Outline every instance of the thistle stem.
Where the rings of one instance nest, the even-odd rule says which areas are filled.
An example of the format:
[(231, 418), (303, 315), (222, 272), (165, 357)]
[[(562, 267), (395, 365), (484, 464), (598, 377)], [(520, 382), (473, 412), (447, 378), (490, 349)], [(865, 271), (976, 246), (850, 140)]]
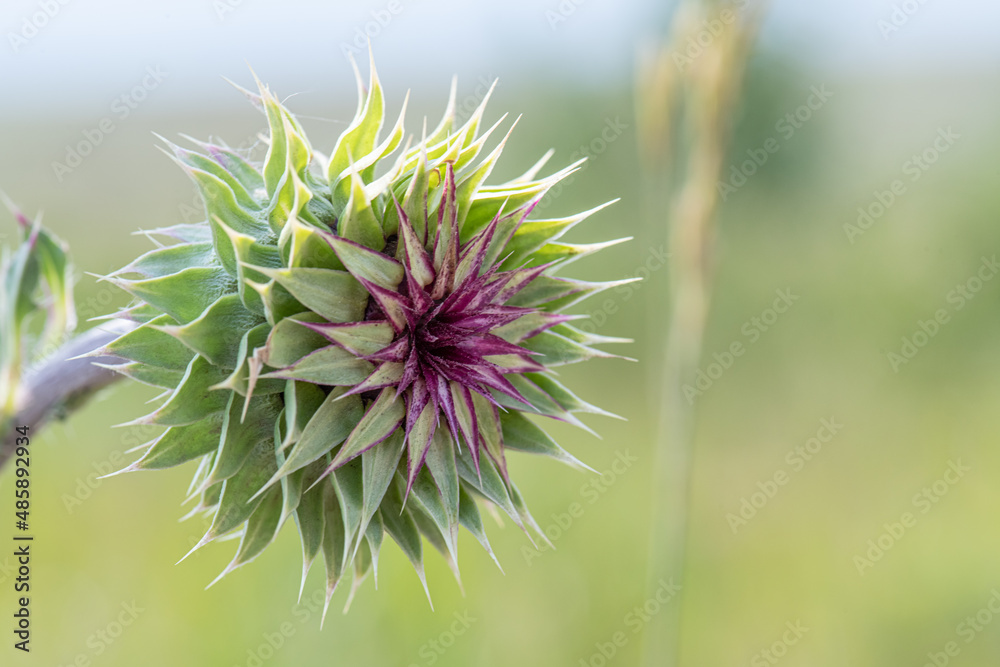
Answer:
[(126, 320), (114, 319), (88, 330), (69, 340), (36, 368), (28, 372), (21, 378), (12, 416), (5, 421), (7, 426), (0, 442), (0, 470), (16, 450), (16, 441), (19, 436), (13, 427), (28, 426), (32, 436), (54, 417), (79, 407), (90, 397), (123, 376), (111, 370), (95, 364), (109, 365), (123, 363), (122, 359), (110, 356), (75, 358), (99, 349), (123, 334), (135, 328), (138, 324)]

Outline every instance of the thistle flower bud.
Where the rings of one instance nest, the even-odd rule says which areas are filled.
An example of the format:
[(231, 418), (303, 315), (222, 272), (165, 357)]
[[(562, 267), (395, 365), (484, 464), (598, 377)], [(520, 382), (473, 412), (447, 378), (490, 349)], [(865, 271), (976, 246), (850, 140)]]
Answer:
[(251, 98), (266, 114), (270, 135), (264, 164), (253, 164), (228, 147), (198, 142), (191, 150), (169, 145), (172, 156), (196, 183), (205, 201), (206, 221), (150, 231), (149, 235), (168, 241), (106, 278), (136, 298), (120, 315), (142, 324), (101, 351), (129, 360), (117, 369), (135, 380), (167, 390), (157, 410), (137, 421), (167, 427), (125, 471), (161, 469), (198, 459), (191, 492), (212, 524), (196, 548), (227, 535), (242, 534), (238, 551), (222, 575), (258, 557), (288, 518), (295, 520), (303, 548), (303, 580), (321, 551), (326, 567), (328, 598), (349, 572), (356, 586), (374, 569), (386, 533), (402, 548), (423, 581), (423, 538), (443, 554), (457, 575), (458, 526), (466, 527), (492, 556), (478, 507), (495, 504), (534, 539), (545, 540), (508, 471), (510, 451), (542, 454), (582, 467), (527, 415), (540, 415), (579, 425), (578, 413), (608, 414), (580, 399), (555, 379), (552, 367), (610, 355), (593, 345), (621, 341), (582, 332), (562, 310), (619, 282), (591, 283), (556, 276), (561, 265), (610, 244), (574, 245), (557, 241), (565, 232), (603, 207), (563, 218), (531, 219), (533, 206), (578, 164), (539, 179), (544, 159), (521, 177), (494, 186), (486, 183), (507, 138), (485, 155), (484, 148), (500, 122), (481, 133), (486, 99), (460, 127), (455, 120), (455, 85), (439, 127), (404, 144), (404, 112), (385, 134), (383, 91), (373, 65), (357, 112), (327, 158), (314, 152), (298, 121), (263, 84)]

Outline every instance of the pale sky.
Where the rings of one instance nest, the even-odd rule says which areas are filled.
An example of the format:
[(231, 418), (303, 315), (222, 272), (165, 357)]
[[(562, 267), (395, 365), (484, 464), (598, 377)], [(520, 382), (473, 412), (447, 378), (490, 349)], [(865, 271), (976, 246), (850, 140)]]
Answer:
[[(487, 4), (452, 0), (388, 0), (340, 2), (325, 0), (175, 0), (154, 3), (129, 0), (3, 0), (0, 4), (0, 115), (7, 117), (69, 117), (107, 108), (109, 99), (139, 82), (148, 66), (160, 67), (172, 84), (161, 100), (162, 109), (190, 107), (193, 96), (207, 104), (230, 103), (233, 92), (218, 82), (221, 75), (246, 83), (248, 63), (267, 81), (281, 81), (283, 91), (351, 90), (351, 74), (341, 53), (368, 23), (382, 75), (389, 83), (446, 83), (453, 72), (469, 83), (485, 78), (533, 75), (542, 80), (604, 85), (610, 80), (630, 79), (637, 44), (655, 34), (666, 13), (663, 0), (506, 0)], [(1000, 3), (983, 0), (774, 0), (763, 40), (801, 59), (806, 66), (866, 73), (976, 67), (993, 74), (1000, 64)], [(878, 21), (892, 18), (894, 5), (916, 8), (896, 31), (885, 37)]]

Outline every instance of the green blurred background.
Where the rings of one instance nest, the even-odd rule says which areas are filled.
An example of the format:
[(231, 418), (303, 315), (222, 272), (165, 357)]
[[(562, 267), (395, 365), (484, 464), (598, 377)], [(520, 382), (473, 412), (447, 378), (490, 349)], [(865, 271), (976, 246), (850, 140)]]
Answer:
[[(654, 360), (664, 340), (649, 325), (666, 306), (665, 271), (642, 268), (663, 249), (666, 218), (644, 224), (632, 99), (636, 46), (666, 31), (671, 8), (660, 3), (553, 2), (467, 7), (454, 2), (342, 4), (190, 1), (136, 6), (110, 1), (64, 6), (18, 49), (10, 39), (42, 5), (17, 1), (0, 11), (7, 43), (0, 62), (0, 186), (30, 212), (43, 207), (47, 224), (70, 243), (80, 272), (108, 273), (150, 246), (132, 231), (197, 219), (192, 185), (154, 146), (153, 130), (174, 140), (179, 132), (250, 148), (263, 120), (218, 75), (251, 85), (247, 63), (300, 113), (316, 147), (327, 151), (353, 112), (355, 92), (343, 50), (371, 20), (392, 16), (371, 38), (393, 115), (408, 87), (414, 87), (409, 130), (440, 113), (451, 74), (460, 74), (459, 103), (476, 104), (485, 80), (502, 79), (487, 117), (524, 113), (494, 177), (519, 174), (550, 146), (560, 168), (587, 144), (600, 151), (546, 207), (545, 214), (567, 214), (619, 196), (623, 200), (573, 231), (573, 242), (634, 235), (637, 240), (575, 264), (568, 273), (593, 280), (650, 274), (646, 281), (577, 306), (594, 317), (600, 333), (636, 338), (626, 353), (640, 361), (596, 360), (561, 372), (581, 396), (629, 419), (588, 419), (603, 439), (554, 423), (550, 430), (565, 447), (600, 471), (631, 461), (601, 478), (523, 455), (511, 462), (521, 490), (558, 550), (538, 552), (511, 523), (488, 530), (505, 575), (466, 533), (461, 539), (464, 597), (441, 558), (430, 552), (427, 569), (434, 609), (398, 548), (384, 550), (377, 591), (369, 579), (345, 616), (346, 585), (336, 595), (324, 629), (319, 628), (320, 573), (314, 571), (297, 606), (300, 558), (297, 538), (289, 525), (261, 558), (203, 591), (230, 559), (236, 543), (213, 545), (175, 566), (205, 529), (197, 520), (178, 523), (191, 468), (95, 480), (131, 458), (123, 452), (156, 434), (139, 428), (109, 429), (140, 414), (153, 390), (119, 384), (67, 422), (51, 426), (34, 440), (34, 642), (30, 657), (0, 645), (0, 664), (141, 666), (380, 665), (636, 665), (644, 624), (633, 610), (656, 593), (645, 584), (659, 380)], [(973, 1), (924, 4), (888, 37), (877, 22), (892, 18), (893, 2), (775, 2), (750, 69), (729, 164), (737, 166), (773, 136), (781, 148), (722, 204), (715, 290), (702, 369), (737, 341), (747, 350), (699, 397), (688, 572), (683, 601), (683, 666), (848, 665), (997, 665), (1000, 621), (984, 609), (999, 589), (1000, 435), (1000, 280), (985, 280), (973, 298), (954, 297), (1000, 249), (998, 166), (1000, 150), (1000, 49), (995, 44), (996, 7)], [(116, 128), (62, 181), (52, 166), (106, 117)], [(82, 314), (99, 315), (125, 300), (83, 274), (76, 294)], [(148, 65), (170, 73), (123, 119), (111, 102), (140, 82)], [(941, 308), (950, 316), (912, 359), (894, 369), (889, 359)], [(824, 84), (833, 95), (789, 138), (777, 124)], [(915, 181), (907, 165), (949, 127), (959, 138)], [(906, 189), (860, 236), (847, 230), (898, 178)], [(791, 453), (815, 436), (825, 418), (843, 426), (808, 462)], [(1, 616), (10, 620), (13, 558), (0, 555)], [(789, 290), (798, 300), (763, 331), (776, 290)], [(0, 507), (13, 506), (10, 470), (0, 476)], [(953, 484), (936, 482), (957, 464), (969, 469)], [(608, 660), (601, 654), (620, 630), (627, 639)], [(909, 511), (911, 528), (894, 526)]]

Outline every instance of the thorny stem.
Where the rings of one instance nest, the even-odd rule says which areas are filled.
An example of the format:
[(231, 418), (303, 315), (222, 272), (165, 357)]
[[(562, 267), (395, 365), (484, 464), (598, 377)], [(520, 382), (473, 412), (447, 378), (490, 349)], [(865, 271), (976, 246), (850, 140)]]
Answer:
[(36, 368), (21, 378), (13, 415), (7, 420), (8, 428), (0, 442), (0, 470), (4, 466), (16, 449), (16, 426), (28, 426), (32, 435), (53, 418), (80, 406), (90, 397), (122, 376), (116, 372), (95, 364), (113, 365), (123, 363), (122, 359), (112, 356), (73, 358), (100, 349), (121, 335), (136, 327), (135, 323), (120, 319), (115, 319), (95, 327), (69, 340)]

